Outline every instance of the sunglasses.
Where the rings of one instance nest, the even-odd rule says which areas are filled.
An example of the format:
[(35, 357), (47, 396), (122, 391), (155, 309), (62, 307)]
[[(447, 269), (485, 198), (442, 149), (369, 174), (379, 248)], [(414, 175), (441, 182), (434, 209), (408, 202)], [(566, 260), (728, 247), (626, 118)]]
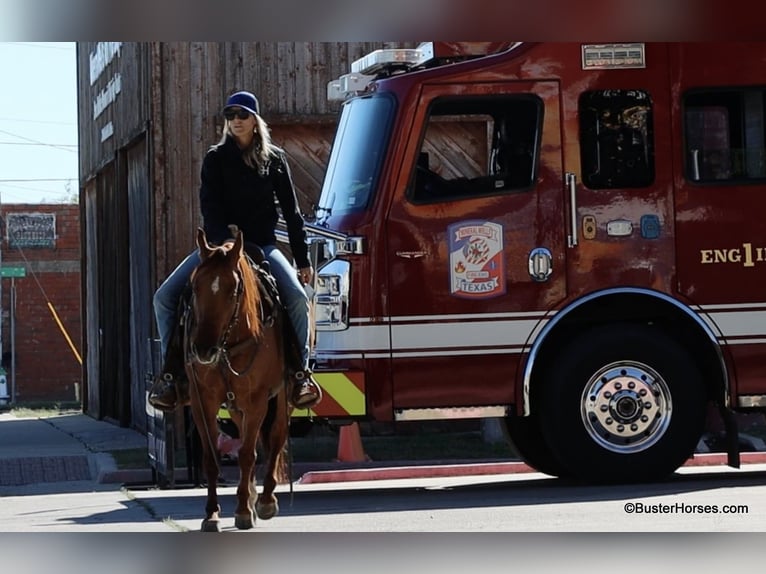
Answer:
[(223, 112), (223, 114), (226, 120), (231, 121), (235, 119), (235, 117), (245, 121), (252, 114), (246, 110), (241, 108), (236, 109), (228, 109)]

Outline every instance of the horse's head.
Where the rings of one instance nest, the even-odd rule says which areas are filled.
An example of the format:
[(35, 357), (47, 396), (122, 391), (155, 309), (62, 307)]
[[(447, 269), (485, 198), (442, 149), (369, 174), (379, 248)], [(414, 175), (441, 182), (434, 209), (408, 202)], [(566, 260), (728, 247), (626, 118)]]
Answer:
[(217, 362), (228, 341), (229, 336), (237, 322), (243, 295), (243, 278), (242, 269), (239, 262), (243, 254), (243, 240), (241, 232), (237, 232), (235, 241), (221, 246), (209, 246), (204, 230), (200, 228), (197, 234), (197, 242), (201, 262), (191, 276), (193, 299), (192, 308), (194, 320), (190, 335), (190, 348), (197, 361), (203, 364), (213, 364)]

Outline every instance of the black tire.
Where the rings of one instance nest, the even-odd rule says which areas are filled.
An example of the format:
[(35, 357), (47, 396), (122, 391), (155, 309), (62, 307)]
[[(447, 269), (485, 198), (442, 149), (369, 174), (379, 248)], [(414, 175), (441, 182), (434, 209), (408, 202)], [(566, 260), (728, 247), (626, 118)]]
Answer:
[(554, 456), (544, 439), (540, 425), (539, 419), (536, 413), (526, 417), (518, 416), (510, 416), (505, 419), (511, 446), (526, 464), (538, 471), (556, 477), (569, 477), (569, 472)]
[(693, 358), (680, 344), (658, 329), (647, 326), (622, 324), (595, 328), (568, 345), (555, 360), (544, 381), (540, 419), (542, 433), (555, 459), (575, 477), (591, 482), (643, 482), (661, 479), (675, 471), (692, 453), (704, 429), (707, 398), (702, 378)]

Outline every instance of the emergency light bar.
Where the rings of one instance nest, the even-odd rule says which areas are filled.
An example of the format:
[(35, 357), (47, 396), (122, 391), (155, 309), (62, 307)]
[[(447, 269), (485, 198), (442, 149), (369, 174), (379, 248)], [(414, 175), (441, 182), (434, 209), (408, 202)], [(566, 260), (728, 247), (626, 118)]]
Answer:
[(408, 69), (422, 64), (433, 58), (433, 50), (430, 43), (423, 43), (415, 49), (379, 49), (372, 52), (355, 61), (351, 65), (351, 72), (367, 75), (375, 75), (381, 72), (397, 69)]
[(327, 84), (327, 101), (341, 101), (352, 94), (365, 91), (370, 82), (380, 75), (395, 72), (405, 72), (428, 64), (429, 66), (439, 62), (447, 63), (494, 54), (512, 49), (518, 46), (521, 42), (422, 42), (415, 48), (378, 49), (352, 62), (351, 72)]
[(327, 95), (328, 101), (342, 101), (352, 93), (364, 91), (369, 83), (380, 73), (401, 70), (407, 70), (430, 61), (434, 56), (433, 42), (423, 42), (415, 49), (398, 48), (394, 49), (378, 49), (352, 62), (351, 67), (351, 73), (343, 75), (327, 84)]
[(327, 89), (327, 100), (334, 101), (343, 100), (349, 94), (356, 92), (364, 91), (369, 82), (375, 78), (371, 75), (364, 75), (356, 73), (351, 73), (342, 75), (336, 80), (328, 82)]

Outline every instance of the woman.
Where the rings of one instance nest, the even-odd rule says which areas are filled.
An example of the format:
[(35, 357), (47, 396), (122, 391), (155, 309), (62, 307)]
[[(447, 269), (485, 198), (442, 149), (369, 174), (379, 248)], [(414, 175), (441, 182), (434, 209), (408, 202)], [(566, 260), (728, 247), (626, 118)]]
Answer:
[[(290, 173), (284, 152), (271, 142), (268, 126), (260, 116), (258, 100), (251, 92), (241, 91), (229, 96), (223, 111), (225, 122), (222, 139), (206, 153), (201, 171), (200, 204), (205, 232), (210, 244), (223, 244), (233, 240), (229, 225), (238, 226), (247, 242), (256, 244), (262, 249), (277, 282), (281, 298), (296, 334), (302, 365), (296, 366), (291, 401), (295, 408), (311, 408), (321, 400), (321, 390), (309, 371), (309, 300), (302, 284), (311, 284), (314, 272), (309, 261), (303, 219), (299, 211)], [(185, 258), (156, 291), (153, 301), (164, 361), (163, 375), (154, 383), (148, 401), (156, 408), (168, 411), (187, 400), (183, 397), (185, 385), (176, 385), (177, 380), (183, 377), (183, 359), (175, 349), (168, 350), (175, 326), (178, 302), (192, 272), (200, 261), (197, 250)], [(298, 272), (277, 247), (275, 229), (278, 219), (275, 198), (278, 202), (287, 227), (291, 251), (297, 265)]]

